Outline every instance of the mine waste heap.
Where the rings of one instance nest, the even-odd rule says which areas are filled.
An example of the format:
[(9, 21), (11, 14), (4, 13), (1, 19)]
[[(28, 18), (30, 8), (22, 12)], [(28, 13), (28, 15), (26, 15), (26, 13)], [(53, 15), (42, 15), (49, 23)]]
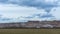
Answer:
[(0, 23), (0, 28), (60, 28), (60, 21), (55, 20), (53, 21), (34, 21), (22, 22), (18, 22), (6, 23)]

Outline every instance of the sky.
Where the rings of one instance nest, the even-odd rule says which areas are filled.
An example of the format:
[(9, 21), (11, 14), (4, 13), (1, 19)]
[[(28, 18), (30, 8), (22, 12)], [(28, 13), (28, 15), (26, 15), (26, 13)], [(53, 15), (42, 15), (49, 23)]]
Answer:
[(0, 23), (4, 23), (13, 22), (23, 22), (31, 20), (36, 21), (50, 20), (60, 20), (60, 0), (0, 0)]

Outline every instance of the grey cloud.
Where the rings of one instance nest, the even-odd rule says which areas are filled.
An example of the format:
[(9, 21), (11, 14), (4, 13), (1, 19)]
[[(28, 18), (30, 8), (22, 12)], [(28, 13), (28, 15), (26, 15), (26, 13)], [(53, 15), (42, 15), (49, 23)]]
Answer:
[(44, 9), (48, 12), (54, 7), (55, 7), (59, 6), (57, 5), (58, 3), (58, 1), (50, 2), (46, 3), (45, 0), (15, 0), (11, 1), (12, 4), (16, 4), (22, 6), (34, 7), (38, 8), (39, 9)]
[(0, 0), (0, 2), (4, 3), (8, 3), (9, 5), (9, 3), (14, 4), (16, 4), (20, 6), (26, 6), (31, 7), (35, 7), (39, 9), (44, 9), (48, 12), (54, 7), (55, 7), (59, 6), (57, 5), (59, 0), (58, 1), (50, 2), (46, 3), (48, 2), (45, 2), (45, 0)]

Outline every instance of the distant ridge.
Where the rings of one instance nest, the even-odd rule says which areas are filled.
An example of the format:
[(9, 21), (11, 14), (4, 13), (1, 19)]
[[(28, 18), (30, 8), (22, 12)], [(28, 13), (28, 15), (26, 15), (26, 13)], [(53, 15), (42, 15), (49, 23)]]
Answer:
[(55, 21), (34, 21), (22, 22), (18, 22), (6, 23), (0, 23), (0, 28), (60, 28), (60, 21), (59, 21), (53, 20)]

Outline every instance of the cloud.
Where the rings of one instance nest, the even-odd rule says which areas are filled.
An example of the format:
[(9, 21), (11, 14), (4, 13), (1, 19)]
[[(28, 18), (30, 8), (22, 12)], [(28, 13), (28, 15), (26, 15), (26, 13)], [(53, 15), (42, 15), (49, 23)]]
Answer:
[[(22, 6), (34, 7), (39, 9), (42, 8), (40, 9), (45, 9), (47, 11), (45, 12), (50, 12), (51, 8), (59, 6), (58, 1), (60, 0), (18, 0), (20, 1), (15, 3), (19, 5)], [(16, 1), (12, 1), (14, 2)], [(14, 3), (13, 3), (13, 4), (14, 4)]]
[[(2, 18), (6, 17), (5, 18), (13, 18), (12, 21), (25, 21), (25, 20), (29, 20), (30, 19), (30, 20), (52, 20), (56, 18), (56, 19), (59, 19), (60, 17), (59, 14), (60, 12), (59, 11), (60, 11), (59, 9), (60, 9), (60, 8), (57, 8), (60, 7), (60, 1), (59, 0), (0, 0), (0, 14), (3, 15)], [(5, 20), (5, 19), (2, 19)], [(55, 10), (56, 9), (56, 10)], [(54, 10), (54, 11), (53, 10)], [(59, 11), (58, 11), (59, 10)], [(48, 12), (48, 13), (47, 12)], [(50, 13), (49, 12), (50, 12)], [(59, 12), (59, 13), (58, 12)], [(55, 14), (56, 13), (56, 14)]]
[[(19, 6), (11, 4), (8, 5), (8, 4), (3, 5), (5, 4), (0, 4), (0, 14), (2, 14), (6, 17), (10, 16), (8, 17), (10, 17), (23, 16), (27, 16), (38, 13), (44, 13), (44, 11), (45, 10), (41, 9), (40, 10), (33, 7), (27, 7)], [(40, 12), (41, 11), (43, 12)]]
[(0, 0), (0, 4), (1, 2), (4, 3), (5, 3), (9, 0)]
[[(0, 4), (0, 15), (3, 15), (1, 16), (0, 17), (3, 19), (0, 19), (0, 21), (4, 22), (15, 22), (24, 21), (28, 21), (29, 19), (32, 20), (42, 20), (42, 17), (40, 17), (46, 14), (47, 14), (44, 9), (38, 9), (34, 7), (28, 7), (24, 6), (26, 7), (16, 5), (10, 4)], [(47, 18), (43, 17), (44, 20)], [(40, 13), (40, 11), (41, 11), (41, 12)], [(39, 14), (40, 14), (40, 15), (39, 16)], [(30, 17), (31, 17), (31, 18), (30, 19)], [(8, 20), (9, 21), (7, 21), (7, 20)]]
[(5, 3), (10, 4), (15, 4), (20, 6), (24, 6), (33, 7), (40, 9), (45, 9), (47, 11), (45, 12), (50, 12), (51, 8), (59, 6), (60, 2), (59, 4), (59, 0), (0, 0), (1, 2), (5, 4)]
[(50, 13), (57, 19), (55, 20), (60, 20), (60, 7), (56, 7), (52, 9)]

